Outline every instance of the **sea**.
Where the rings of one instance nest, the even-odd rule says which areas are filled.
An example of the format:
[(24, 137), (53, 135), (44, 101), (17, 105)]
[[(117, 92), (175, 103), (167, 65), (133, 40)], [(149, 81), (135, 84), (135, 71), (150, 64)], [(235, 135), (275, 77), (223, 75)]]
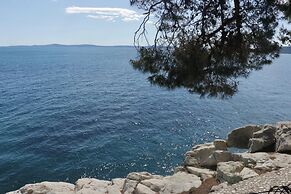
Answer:
[(124, 177), (131, 171), (147, 171), (151, 173), (164, 175), (171, 174), (174, 168), (183, 162), (183, 154), (195, 144), (211, 141), (216, 138), (225, 138), (232, 129), (249, 124), (258, 124), (275, 123), (279, 121), (291, 120), (291, 54), (283, 54), (270, 65), (266, 65), (262, 70), (252, 72), (248, 78), (240, 79), (239, 92), (230, 99), (202, 98), (196, 94), (191, 94), (185, 89), (170, 90), (151, 85), (147, 80), (147, 75), (134, 70), (129, 61), (137, 57), (137, 53), (134, 47), (121, 46), (117, 47), (102, 47), (85, 45), (81, 46), (69, 46), (52, 45), (48, 46), (32, 46), (0, 47), (0, 194), (17, 189), (25, 184), (46, 181), (64, 181), (73, 183), (81, 177), (91, 177), (107, 180), (118, 177)]

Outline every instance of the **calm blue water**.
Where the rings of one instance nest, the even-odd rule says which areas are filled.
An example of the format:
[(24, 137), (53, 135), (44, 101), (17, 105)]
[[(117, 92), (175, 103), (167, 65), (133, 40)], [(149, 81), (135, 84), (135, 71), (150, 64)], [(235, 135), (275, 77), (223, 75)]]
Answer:
[(208, 99), (201, 99), (196, 95), (190, 94), (183, 89), (172, 91), (152, 86), (146, 81), (146, 76), (132, 69), (128, 61), (136, 56), (135, 48), (125, 47), (22, 47), (0, 48), (0, 193), (17, 188), (27, 183), (37, 182), (46, 180), (53, 181), (67, 181), (72, 182), (81, 177), (93, 177), (104, 179), (126, 176), (129, 171), (148, 171), (154, 173), (168, 174), (172, 171), (173, 167), (182, 162), (184, 152), (193, 144), (209, 141), (215, 138), (224, 137), (232, 129), (248, 123), (271, 123), (282, 120), (291, 120), (291, 55), (284, 54), (270, 66), (266, 66), (262, 71), (253, 72), (248, 80), (242, 80), (240, 86), (240, 92), (230, 100)]

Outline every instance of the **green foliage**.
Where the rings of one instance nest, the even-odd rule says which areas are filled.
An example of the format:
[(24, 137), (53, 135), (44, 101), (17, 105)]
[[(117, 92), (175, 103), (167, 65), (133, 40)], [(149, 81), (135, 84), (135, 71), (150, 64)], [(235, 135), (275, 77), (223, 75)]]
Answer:
[[(282, 17), (282, 12), (286, 13), (290, 4), (287, 3), (283, 4), (273, 0), (157, 0), (131, 0), (131, 5), (136, 6), (141, 9), (145, 10), (145, 19), (142, 23), (136, 34), (136, 43), (141, 36), (145, 35), (145, 24), (151, 17), (155, 17), (157, 30), (155, 41), (155, 45), (147, 47), (139, 47), (139, 57), (131, 61), (134, 68), (144, 73), (148, 73), (150, 83), (171, 89), (179, 87), (186, 87), (190, 92), (194, 92), (204, 96), (230, 97), (237, 92), (238, 83), (237, 78), (242, 77), (247, 77), (252, 70), (258, 70), (262, 68), (264, 64), (270, 64), (273, 59), (279, 56), (279, 43), (275, 38), (276, 31), (280, 20), (287, 18)], [(286, 35), (286, 28), (280, 31)], [(285, 42), (289, 40), (285, 35)]]

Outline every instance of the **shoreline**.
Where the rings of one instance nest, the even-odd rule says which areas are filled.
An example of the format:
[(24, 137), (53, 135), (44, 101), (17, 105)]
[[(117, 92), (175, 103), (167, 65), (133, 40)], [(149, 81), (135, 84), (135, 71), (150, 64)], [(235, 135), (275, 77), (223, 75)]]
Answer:
[[(186, 152), (184, 162), (181, 166), (176, 167), (174, 174), (169, 176), (154, 175), (147, 172), (133, 172), (128, 174), (126, 178), (118, 178), (107, 181), (90, 178), (81, 178), (74, 184), (62, 182), (45, 182), (26, 185), (18, 190), (6, 193), (9, 194), (93, 194), (158, 194), (168, 194), (166, 193), (181, 194), (228, 193), (235, 188), (236, 193), (244, 193), (248, 190), (246, 186), (240, 186), (239, 184), (245, 184), (250, 185), (248, 181), (254, 182), (258, 179), (265, 179), (261, 177), (276, 176), (269, 173), (288, 173), (280, 180), (282, 184), (291, 184), (291, 122), (279, 122), (274, 125), (249, 125), (235, 129), (229, 133), (226, 140), (221, 139), (217, 139), (212, 142), (194, 146), (190, 151)], [(267, 185), (261, 186), (257, 184), (250, 188), (249, 192), (257, 192), (270, 189), (265, 187), (271, 183), (267, 183)], [(228, 148), (248, 149), (248, 152), (238, 153), (232, 153)], [(273, 185), (277, 187), (282, 185)]]

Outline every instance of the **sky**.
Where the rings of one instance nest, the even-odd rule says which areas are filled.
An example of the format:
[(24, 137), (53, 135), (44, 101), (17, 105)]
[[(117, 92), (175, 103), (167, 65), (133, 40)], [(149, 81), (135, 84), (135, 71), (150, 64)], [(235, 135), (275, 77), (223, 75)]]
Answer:
[[(129, 5), (129, 0), (0, 0), (0, 46), (25, 45), (62, 44), (83, 44), (106, 45), (133, 45), (133, 38), (134, 34), (142, 20), (142, 11)], [(149, 38), (153, 32), (154, 26), (149, 24)]]
[[(138, 29), (142, 19), (142, 11), (129, 5), (129, 0), (0, 0), (0, 46), (27, 45), (62, 44), (72, 45), (73, 44), (86, 44), (103, 45), (107, 46), (112, 45), (133, 45), (134, 32)], [(147, 28), (149, 40), (153, 40), (155, 29), (153, 24), (149, 23)], [(147, 42), (141, 42), (142, 45)]]

